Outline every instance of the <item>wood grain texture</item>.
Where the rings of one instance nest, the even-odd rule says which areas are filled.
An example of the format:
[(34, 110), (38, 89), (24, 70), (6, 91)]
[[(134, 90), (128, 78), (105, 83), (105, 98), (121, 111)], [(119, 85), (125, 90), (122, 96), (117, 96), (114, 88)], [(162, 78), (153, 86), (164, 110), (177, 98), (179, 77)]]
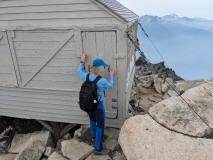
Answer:
[[(10, 21), (27, 20), (25, 21), (30, 20), (55, 19), (77, 19), (98, 18), (112, 18), (112, 16), (103, 11), (93, 11), (89, 10), (91, 11), (85, 11), (69, 12), (58, 12), (40, 13), (33, 13), (15, 14), (1, 15), (0, 13), (0, 20), (3, 21)], [(86, 12), (86, 15), (85, 13)]]
[(59, 45), (55, 47), (54, 50), (51, 51), (46, 58), (46, 59), (41, 62), (25, 80), (23, 81), (22, 86), (24, 86), (38, 73), (50, 60), (60, 49), (64, 46), (71, 37), (73, 37), (74, 34), (73, 31), (70, 31), (68, 35), (60, 42), (62, 43), (57, 44)]
[(6, 8), (0, 8), (0, 14), (10, 14), (14, 13), (18, 14), (23, 13), (38, 13), (55, 12), (66, 12), (83, 11), (89, 11), (94, 10), (92, 11), (98, 10), (96, 11), (102, 10), (99, 7), (94, 4), (90, 3), (82, 4), (78, 4), (72, 3), (74, 4), (57, 4), (41, 5), (38, 7), (37, 5), (33, 6), (15, 6)]
[(91, 3), (90, 0), (65, 0), (57, 1), (59, 0), (54, 0), (48, 1), (50, 0), (45, 0), (29, 1), (24, 0), (22, 1), (1, 1), (1, 5), (2, 9), (4, 7), (21, 6), (41, 6), (45, 5), (60, 4), (71, 4), (75, 3), (78, 4), (82, 4)]

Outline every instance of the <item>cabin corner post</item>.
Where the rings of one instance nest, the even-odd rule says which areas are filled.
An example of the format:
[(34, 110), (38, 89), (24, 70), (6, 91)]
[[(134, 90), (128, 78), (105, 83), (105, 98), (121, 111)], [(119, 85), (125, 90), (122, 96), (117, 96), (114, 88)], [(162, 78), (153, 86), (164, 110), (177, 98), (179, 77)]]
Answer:
[[(117, 60), (117, 71), (118, 77), (117, 84), (114, 84), (118, 86), (118, 112), (119, 124), (121, 127), (126, 119), (127, 112), (126, 99), (126, 71), (126, 58), (122, 59)], [(118, 54), (122, 54), (126, 55), (127, 53), (127, 43), (125, 36), (126, 38), (126, 33), (124, 29), (118, 29), (117, 32), (117, 52)]]

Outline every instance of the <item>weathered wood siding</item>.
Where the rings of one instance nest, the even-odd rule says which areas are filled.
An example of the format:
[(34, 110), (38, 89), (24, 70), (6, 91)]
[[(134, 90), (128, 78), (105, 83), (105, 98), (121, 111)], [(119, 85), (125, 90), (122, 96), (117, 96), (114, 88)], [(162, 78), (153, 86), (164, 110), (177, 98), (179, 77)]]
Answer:
[[(82, 81), (77, 75), (77, 70), (79, 62), (79, 58), (76, 57), (75, 44), (75, 38), (74, 36), (69, 39), (59, 51), (51, 58), (48, 61), (41, 69), (37, 74), (35, 71), (35, 76), (32, 77), (26, 85), (21, 87), (33, 88), (52, 89), (79, 89)], [(13, 38), (13, 44), (17, 59), (17, 61), (22, 82), (24, 82), (27, 77), (45, 60), (52, 51), (57, 47), (70, 31), (15, 31), (15, 38)]]
[[(86, 113), (80, 110), (75, 97), (78, 97), (78, 91), (60, 91), (56, 90), (28, 89), (18, 88), (0, 87), (0, 115), (12, 117), (31, 119), (36, 119), (61, 122), (74, 123), (87, 124), (89, 123), (89, 119)], [(119, 123), (114, 120), (107, 120), (107, 125), (114, 127), (119, 127)]]
[(48, 0), (38, 0), (34, 1), (30, 0), (5, 0), (0, 2), (0, 27), (4, 27), (4, 28), (8, 26), (12, 27), (21, 26), (49, 26), (53, 27), (58, 26), (67, 26), (90, 25), (121, 24), (121, 22), (98, 6), (89, 0)]
[(10, 53), (10, 46), (9, 48), (8, 40), (6, 32), (0, 32), (0, 86), (17, 86), (15, 71), (14, 70), (12, 57)]

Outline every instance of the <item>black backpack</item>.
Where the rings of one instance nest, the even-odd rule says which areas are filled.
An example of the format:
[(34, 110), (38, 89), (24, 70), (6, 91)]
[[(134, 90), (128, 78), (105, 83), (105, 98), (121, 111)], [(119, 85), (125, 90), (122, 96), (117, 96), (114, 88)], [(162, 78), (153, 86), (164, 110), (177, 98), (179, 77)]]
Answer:
[(96, 107), (97, 108), (98, 103), (97, 96), (97, 87), (96, 83), (102, 78), (101, 76), (97, 76), (93, 82), (89, 81), (89, 75), (91, 74), (87, 74), (86, 81), (82, 84), (81, 89), (79, 95), (79, 103), (81, 110), (82, 110), (89, 113), (93, 111)]

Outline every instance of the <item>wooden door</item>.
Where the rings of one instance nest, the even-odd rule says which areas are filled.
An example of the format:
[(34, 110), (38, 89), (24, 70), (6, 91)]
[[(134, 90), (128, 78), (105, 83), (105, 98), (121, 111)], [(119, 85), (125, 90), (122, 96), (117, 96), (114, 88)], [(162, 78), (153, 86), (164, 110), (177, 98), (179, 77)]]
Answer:
[[(117, 61), (113, 58), (117, 53), (117, 47), (116, 43), (117, 41), (116, 36), (116, 32), (114, 31), (101, 31), (99, 32), (82, 32), (81, 34), (82, 42), (83, 50), (82, 48), (83, 53), (87, 54), (87, 59), (85, 65), (86, 72), (90, 71), (89, 70), (89, 67), (91, 67), (92, 63), (95, 58), (100, 58), (104, 60), (110, 67), (110, 69), (116, 70)], [(117, 79), (118, 73), (116, 73), (114, 77), (114, 85), (113, 89), (109, 90), (105, 90), (106, 97), (105, 98), (104, 103), (106, 111), (106, 116), (109, 118), (116, 118), (117, 116), (117, 90), (118, 92), (117, 85)], [(107, 67), (101, 76), (109, 80), (110, 76), (109, 72)]]

